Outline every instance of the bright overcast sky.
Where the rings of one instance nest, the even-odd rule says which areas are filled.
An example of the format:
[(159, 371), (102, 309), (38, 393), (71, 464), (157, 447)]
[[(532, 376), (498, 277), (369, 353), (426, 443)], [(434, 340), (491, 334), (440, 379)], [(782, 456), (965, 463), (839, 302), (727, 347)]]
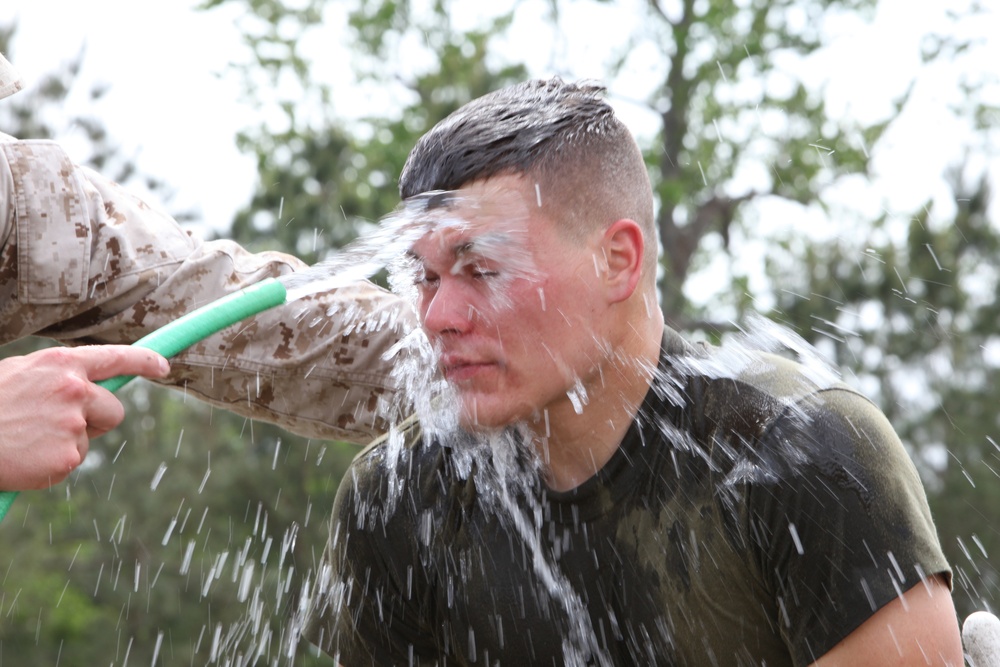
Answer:
[[(79, 98), (70, 103), (83, 105), (90, 81), (110, 83), (110, 92), (91, 113), (98, 115), (128, 152), (137, 156), (142, 171), (165, 180), (177, 193), (171, 209), (199, 209), (209, 225), (226, 228), (234, 212), (250, 198), (255, 178), (253, 161), (239, 154), (234, 145), (234, 133), (256, 121), (251, 110), (238, 104), (236, 86), (215, 77), (242, 49), (230, 12), (194, 12), (195, 1), (139, 2), (132, 0), (4, 0), (0, 5), (0, 25), (19, 18), (19, 32), (12, 58), (29, 87), (42, 75), (86, 47)], [(869, 123), (887, 114), (889, 95), (900, 93), (918, 68), (921, 35), (944, 24), (945, 7), (966, 2), (919, 2), (915, 0), (883, 0), (874, 27), (861, 27), (851, 21), (843, 25), (834, 47), (822, 65), (831, 71), (830, 99), (834, 109)], [(880, 169), (887, 190), (895, 193), (890, 205), (904, 209), (918, 204), (930, 192), (941, 191), (940, 174), (946, 163), (960, 158), (965, 137), (949, 118), (945, 105), (958, 99), (955, 70), (940, 68), (924, 73), (916, 92), (919, 112), (897, 127), (884, 146)], [(565, 60), (579, 66), (579, 76), (601, 76), (597, 34), (607, 35), (606, 16), (589, 22), (602, 27), (588, 29), (587, 21), (565, 29), (559, 39)], [(1000, 20), (997, 14), (961, 28), (985, 36), (1000, 34)], [(643, 115), (620, 104), (619, 109), (636, 132), (642, 133)], [(982, 71), (991, 71), (1000, 58), (994, 47), (980, 57)], [(513, 27), (520, 29), (540, 22), (527, 16)], [(326, 44), (340, 43), (333, 25)], [(629, 11), (617, 6), (600, 10), (611, 14)]]
[[(238, 90), (213, 75), (224, 70), (231, 54), (240, 50), (239, 35), (224, 13), (192, 12), (196, 0), (171, 0), (167, 2), (137, 2), (133, 0), (4, 0), (0, 5), (0, 24), (18, 18), (18, 31), (12, 60), (29, 88), (42, 76), (85, 49), (80, 84), (70, 105), (103, 119), (112, 137), (130, 154), (136, 155), (142, 172), (165, 180), (177, 193), (171, 210), (197, 208), (212, 226), (227, 227), (235, 210), (250, 199), (255, 177), (254, 161), (239, 154), (234, 143), (236, 132), (254, 121), (251, 112), (237, 103)], [(109, 91), (96, 107), (86, 97), (91, 83), (109, 83)]]

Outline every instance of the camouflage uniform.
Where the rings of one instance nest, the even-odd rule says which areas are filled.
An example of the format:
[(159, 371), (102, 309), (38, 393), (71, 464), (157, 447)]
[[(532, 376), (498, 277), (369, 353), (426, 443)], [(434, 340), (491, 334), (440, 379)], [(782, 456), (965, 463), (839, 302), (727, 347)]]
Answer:
[[(276, 252), (250, 253), (231, 241), (204, 242), (183, 231), (172, 218), (139, 200), (90, 169), (73, 164), (60, 146), (50, 141), (24, 141), (0, 133), (0, 344), (34, 334), (73, 344), (130, 343), (202, 305), (261, 280), (305, 268), (297, 258)], [(414, 322), (412, 311), (393, 295), (365, 282), (300, 300), (258, 315), (201, 342), (172, 360), (172, 374), (164, 381), (214, 405), (255, 418), (266, 420), (307, 436), (365, 442), (386, 429), (376, 410), (379, 400), (395, 393), (383, 355)], [(22, 85), (8, 62), (0, 55), (0, 99), (16, 92)]]

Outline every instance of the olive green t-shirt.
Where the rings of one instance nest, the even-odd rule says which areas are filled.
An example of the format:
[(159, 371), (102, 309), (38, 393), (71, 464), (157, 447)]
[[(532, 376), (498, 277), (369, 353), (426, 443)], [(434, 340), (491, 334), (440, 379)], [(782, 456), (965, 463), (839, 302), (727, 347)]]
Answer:
[(415, 425), (405, 432), (405, 447), (386, 439), (371, 446), (355, 460), (338, 493), (325, 569), (315, 588), (309, 638), (345, 665), (552, 665), (575, 664), (652, 665), (805, 665), (816, 660), (887, 603), (934, 574), (950, 576), (916, 471), (884, 415), (866, 398), (782, 358), (760, 353), (723, 356), (717, 348), (692, 347), (670, 330), (665, 336), (660, 371), (633, 425), (611, 460), (592, 478), (571, 492), (551, 492), (540, 481), (528, 486), (485, 484), (491, 462), (480, 460), (470, 468), (459, 453), (462, 438), (424, 437)]

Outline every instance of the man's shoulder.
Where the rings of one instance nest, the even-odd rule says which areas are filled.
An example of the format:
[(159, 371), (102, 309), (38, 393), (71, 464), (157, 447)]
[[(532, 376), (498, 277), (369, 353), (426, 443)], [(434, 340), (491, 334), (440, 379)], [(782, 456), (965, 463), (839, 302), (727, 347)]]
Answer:
[(380, 475), (394, 469), (399, 472), (405, 472), (413, 456), (424, 456), (431, 450), (424, 441), (424, 434), (419, 421), (416, 417), (410, 417), (396, 424), (385, 433), (374, 440), (354, 456), (349, 469), (355, 474), (370, 471)]
[(803, 363), (777, 353), (737, 346), (689, 345), (681, 353), (668, 356), (670, 368), (665, 381), (681, 389), (681, 408), (696, 439), (703, 441), (735, 437), (744, 443), (758, 442), (767, 437), (779, 422), (797, 424), (802, 427), (831, 416), (850, 419), (853, 412), (879, 411), (870, 400), (846, 384), (835, 370), (818, 361)]
[(353, 463), (371, 464), (372, 461), (377, 461), (387, 448), (400, 444), (412, 450), (422, 439), (422, 431), (419, 421), (416, 416), (412, 416), (394, 425), (391, 429), (374, 440), (360, 451), (353, 459)]
[(843, 402), (839, 401), (831, 405), (827, 397), (847, 395), (848, 401), (859, 400), (870, 404), (870, 400), (842, 381), (840, 375), (830, 367), (817, 364), (806, 365), (775, 353), (757, 352), (750, 356), (747, 363), (734, 375), (734, 388), (740, 396), (732, 402), (733, 406), (745, 409), (750, 405), (763, 403), (776, 413), (783, 413), (793, 406), (805, 409), (837, 409)]
[(425, 487), (430, 483), (444, 478), (443, 474), (448, 468), (449, 452), (447, 447), (440, 444), (437, 438), (428, 435), (417, 417), (411, 417), (394, 425), (384, 434), (365, 447), (353, 458), (347, 474), (354, 477), (361, 486), (382, 485), (387, 481), (403, 481)]
[(778, 418), (810, 425), (827, 420), (851, 420), (879, 421), (882, 412), (871, 399), (843, 381), (838, 373), (828, 366), (816, 364), (804, 364), (776, 354), (760, 352), (735, 378), (736, 397), (731, 395), (730, 409), (753, 414), (772, 427)]

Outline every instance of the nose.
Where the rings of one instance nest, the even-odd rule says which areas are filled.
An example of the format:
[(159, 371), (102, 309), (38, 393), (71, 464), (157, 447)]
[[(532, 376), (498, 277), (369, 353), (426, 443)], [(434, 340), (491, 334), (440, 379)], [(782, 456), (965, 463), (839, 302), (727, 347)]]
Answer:
[(427, 332), (438, 335), (467, 333), (470, 329), (474, 308), (461, 286), (446, 277), (441, 279), (433, 293), (424, 296), (422, 306), (422, 324)]

